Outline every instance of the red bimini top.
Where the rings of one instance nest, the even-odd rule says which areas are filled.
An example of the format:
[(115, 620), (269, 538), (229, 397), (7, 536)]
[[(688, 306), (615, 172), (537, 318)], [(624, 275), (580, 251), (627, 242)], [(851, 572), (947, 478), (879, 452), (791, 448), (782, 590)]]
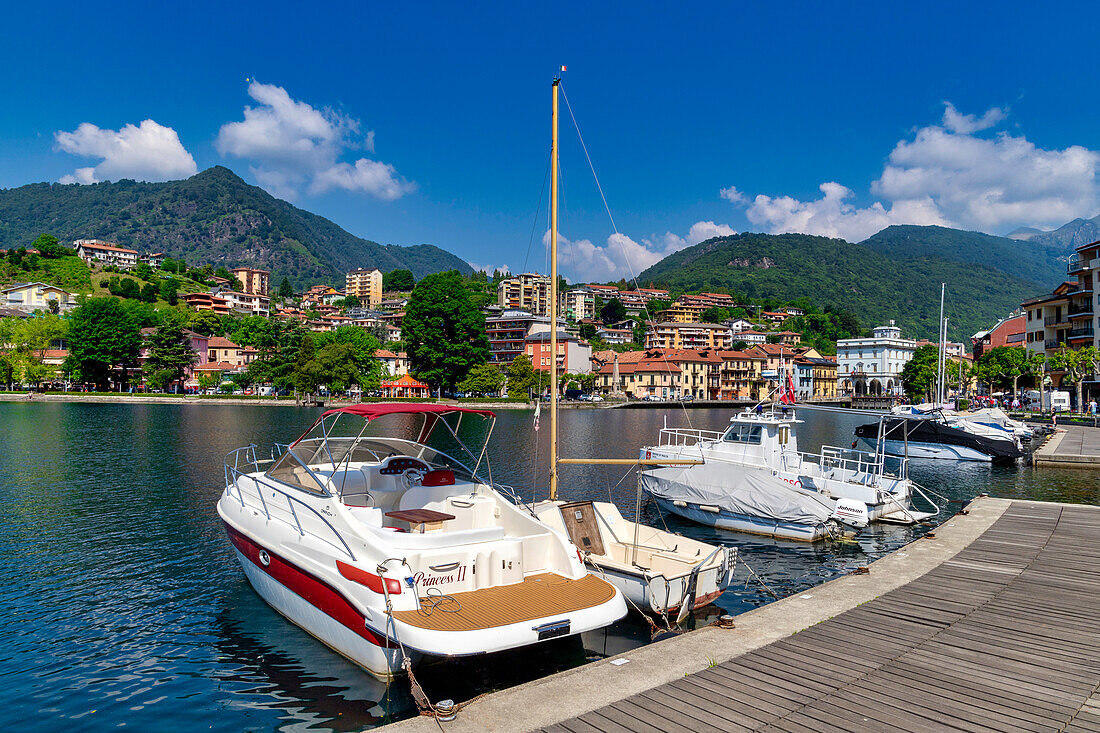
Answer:
[(434, 414), (438, 415), (456, 413), (466, 413), (473, 414), (486, 418), (496, 418), (495, 413), (487, 410), (480, 410), (450, 405), (429, 403), (377, 403), (365, 404), (361, 403), (344, 407), (334, 408), (323, 413), (322, 418), (333, 414), (344, 413), (365, 417), (369, 421), (389, 414)]

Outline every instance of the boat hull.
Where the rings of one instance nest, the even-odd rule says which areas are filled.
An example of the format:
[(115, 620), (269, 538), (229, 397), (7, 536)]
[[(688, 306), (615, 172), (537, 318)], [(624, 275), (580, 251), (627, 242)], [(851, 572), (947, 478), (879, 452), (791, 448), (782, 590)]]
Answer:
[[(666, 580), (659, 578), (647, 578), (641, 574), (625, 572), (589, 559), (588, 563), (597, 571), (597, 575), (604, 578), (618, 589), (631, 603), (633, 608), (660, 615), (677, 613), (681, 607), (681, 602), (686, 596), (691, 576), (683, 576)], [(695, 600), (690, 610), (695, 610), (714, 602), (721, 594), (724, 583), (720, 582), (719, 575), (724, 569), (720, 567), (706, 569), (697, 575)]]
[[(379, 679), (388, 680), (401, 673), (402, 652), (396, 643), (367, 626), (365, 618), (346, 597), (326, 582), (303, 570), (271, 550), (264, 548), (226, 523), (226, 529), (238, 560), (251, 586), (264, 601), (281, 615), (309, 634)], [(414, 650), (405, 650), (413, 663), (419, 662), (421, 656)], [(261, 551), (269, 558), (268, 565), (263, 565)]]
[[(992, 462), (992, 457), (988, 454), (967, 446), (938, 443), (924, 443), (909, 441), (907, 447), (904, 441), (884, 440), (884, 451), (890, 456), (904, 457), (908, 451), (908, 458), (982, 462)], [(861, 438), (862, 443), (874, 447), (876, 441), (866, 438)]]
[(650, 494), (661, 508), (696, 523), (721, 529), (747, 533), (766, 537), (803, 542), (814, 542), (833, 537), (838, 533), (828, 524), (810, 525), (779, 521), (774, 519), (734, 513), (723, 509), (716, 511), (704, 509), (700, 505), (679, 501), (672, 501)]

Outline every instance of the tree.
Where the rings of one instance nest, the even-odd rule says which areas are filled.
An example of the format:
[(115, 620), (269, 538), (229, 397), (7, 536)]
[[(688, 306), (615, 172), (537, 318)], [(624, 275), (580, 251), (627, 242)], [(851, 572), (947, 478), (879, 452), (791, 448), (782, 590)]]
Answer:
[(34, 241), (31, 246), (39, 252), (42, 258), (49, 259), (55, 259), (64, 256), (70, 252), (58, 242), (57, 238), (49, 234), (40, 234)]
[(497, 394), (504, 385), (504, 375), (495, 367), (490, 364), (486, 363), (472, 368), (465, 379), (458, 384), (458, 389), (464, 392), (484, 395)]
[(135, 276), (145, 281), (150, 282), (155, 278), (155, 274), (151, 266), (145, 262), (141, 262), (136, 266), (134, 267), (132, 271)]
[(11, 385), (13, 381), (14, 369), (9, 355), (5, 354), (0, 354), (0, 384), (7, 385)]
[(363, 307), (361, 301), (358, 296), (352, 295), (338, 300), (334, 302), (335, 306), (342, 309), (357, 308)]
[(359, 370), (354, 346), (344, 343), (330, 343), (317, 351), (315, 356), (309, 367), (317, 376), (319, 383), (325, 384), (331, 391), (342, 392), (354, 384), (359, 384), (361, 376)]
[(1018, 380), (1025, 370), (1026, 349), (1018, 347), (998, 346), (983, 353), (978, 365), (978, 377), (990, 385), (990, 392), (994, 391), (994, 385), (1005, 387), (1011, 385), (1012, 393), (1016, 395)]
[(514, 358), (507, 370), (508, 397), (519, 397), (533, 395), (538, 396), (545, 386), (549, 385), (549, 374), (544, 374), (534, 369), (531, 360), (523, 353)]
[(314, 359), (316, 351), (311, 335), (307, 335), (302, 338), (295, 361), (293, 373), (293, 383), (296, 390), (301, 393), (309, 395), (316, 391), (321, 382)]
[(586, 323), (582, 323), (579, 327), (579, 335), (581, 339), (589, 340), (595, 338), (597, 329), (594, 324)]
[(166, 316), (163, 323), (151, 334), (146, 337), (147, 356), (144, 371), (148, 383), (155, 391), (163, 391), (172, 383), (183, 379), (188, 369), (196, 363), (198, 357), (184, 331), (184, 318), (177, 316)]
[(743, 351), (749, 348), (748, 343), (742, 340), (736, 340), (732, 346), (733, 350), (738, 351)]
[(207, 311), (197, 311), (191, 316), (190, 323), (190, 328), (196, 332), (208, 336), (220, 335), (224, 333), (221, 319), (214, 312), (206, 310)]
[[(139, 328), (117, 298), (90, 298), (72, 311), (69, 321), (69, 356), (65, 364), (66, 370), (78, 376), (81, 380), (91, 382), (101, 389), (106, 389), (113, 369), (117, 367), (127, 368), (137, 363), (141, 340)], [(125, 370), (121, 378), (125, 382)]]
[(616, 298), (607, 301), (600, 310), (600, 315), (601, 319), (605, 324), (609, 325), (621, 322), (626, 318), (626, 310), (620, 299)]
[(304, 324), (296, 320), (272, 321), (273, 331), (273, 341), (271, 345), (258, 347), (259, 354), (257, 359), (250, 363), (247, 370), (254, 382), (271, 384), (277, 390), (291, 389), (295, 387), (294, 374), (300, 348), (305, 337), (308, 333)]
[(242, 287), (240, 280), (224, 266), (220, 266), (212, 273), (216, 276), (224, 279), (228, 281), (228, 287), (235, 291), (240, 291)]
[(934, 345), (919, 346), (915, 351), (912, 359), (906, 363), (901, 372), (900, 377), (905, 391), (910, 400), (915, 401), (919, 398), (929, 396), (937, 379), (939, 354), (938, 347)]
[(334, 331), (318, 334), (312, 338), (315, 346), (323, 350), (326, 346), (336, 344), (347, 348), (355, 364), (357, 375), (355, 380), (346, 384), (357, 383), (365, 389), (377, 389), (380, 385), (383, 370), (381, 362), (374, 356), (379, 347), (378, 341), (370, 334), (360, 327), (348, 325), (339, 327)]
[(262, 316), (251, 315), (235, 320), (231, 331), (227, 331), (231, 340), (239, 345), (251, 347), (258, 351), (269, 349), (275, 345), (275, 329), (272, 321)]
[(222, 380), (222, 372), (203, 372), (198, 375), (197, 381), (199, 388), (204, 391), (218, 387)]
[(464, 378), (473, 366), (486, 362), (490, 353), (484, 316), (473, 304), (457, 270), (425, 276), (416, 286), (409, 300), (402, 326), (403, 335), (413, 372), (420, 378), (435, 386), (452, 387)]
[(51, 346), (54, 341), (64, 338), (68, 330), (66, 322), (54, 313), (31, 318), (17, 319), (5, 319), (6, 325), (1, 338), (13, 348), (9, 356), (9, 362), (13, 368), (15, 378), (22, 382), (32, 384), (36, 386), (56, 376), (57, 368), (44, 363), (45, 353)]
[(150, 303), (154, 303), (158, 300), (159, 289), (158, 285), (151, 283), (146, 283), (141, 289), (140, 294), (142, 302)]
[(411, 271), (407, 269), (397, 269), (383, 275), (383, 290), (389, 292), (405, 292), (413, 290), (416, 283), (415, 279)]
[(701, 322), (719, 324), (730, 317), (727, 309), (717, 306), (713, 306), (706, 309), (701, 313), (700, 318)]
[(174, 278), (169, 277), (160, 281), (159, 288), (159, 296), (169, 304), (175, 306), (178, 302), (178, 281)]
[(288, 278), (284, 277), (282, 280), (278, 289), (278, 296), (283, 299), (292, 298), (294, 295), (294, 290)]
[(1084, 410), (1083, 396), (1084, 378), (1094, 372), (1100, 360), (1100, 352), (1095, 347), (1090, 346), (1075, 350), (1067, 347), (1063, 342), (1060, 350), (1049, 357), (1049, 364), (1052, 369), (1065, 372), (1064, 380), (1076, 385), (1077, 405), (1078, 412)]

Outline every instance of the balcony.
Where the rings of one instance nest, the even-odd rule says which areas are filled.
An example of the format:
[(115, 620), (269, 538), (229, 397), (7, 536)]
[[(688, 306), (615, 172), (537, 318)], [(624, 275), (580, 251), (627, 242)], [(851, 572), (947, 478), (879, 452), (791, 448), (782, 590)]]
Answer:
[(1053, 349), (1057, 349), (1060, 345), (1059, 341), (1055, 340), (1046, 340), (1044, 344), (1044, 348), (1048, 350)]
[(1068, 325), (1068, 316), (1050, 316), (1045, 318), (1044, 319), (1044, 327), (1056, 327), (1066, 325)]
[(1088, 269), (1088, 264), (1083, 262), (1075, 255), (1068, 260), (1066, 270), (1067, 274), (1072, 274), (1080, 270)]
[(1071, 329), (1067, 334), (1067, 341), (1073, 341), (1087, 339), (1091, 340), (1094, 335), (1094, 329), (1091, 325), (1083, 328)]
[(1072, 305), (1070, 311), (1066, 317), (1069, 319), (1086, 318), (1090, 318), (1094, 315), (1094, 311), (1091, 305)]

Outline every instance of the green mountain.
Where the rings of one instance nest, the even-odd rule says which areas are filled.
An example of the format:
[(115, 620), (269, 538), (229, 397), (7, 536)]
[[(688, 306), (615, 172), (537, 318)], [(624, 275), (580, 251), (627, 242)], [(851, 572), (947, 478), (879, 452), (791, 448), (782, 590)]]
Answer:
[(141, 251), (162, 251), (174, 258), (184, 258), (191, 264), (253, 265), (270, 269), (276, 281), (286, 275), (299, 286), (322, 282), (342, 281), (344, 272), (361, 267), (376, 267), (385, 272), (409, 268), (417, 278), (430, 273), (456, 269), (467, 275), (473, 270), (466, 262), (438, 247), (425, 244), (409, 247), (386, 245), (356, 237), (329, 220), (296, 207), (244, 182), (227, 168), (216, 166), (184, 180), (148, 184), (129, 180), (88, 185), (34, 184), (0, 191), (0, 248), (28, 246), (39, 233), (48, 232), (65, 242), (80, 238), (99, 238)]
[(946, 256), (938, 256), (933, 245), (914, 244), (902, 254), (896, 240), (876, 244), (891, 253), (885, 253), (865, 243), (855, 244), (839, 239), (797, 234), (772, 235), (748, 233), (716, 238), (680, 251), (655, 264), (640, 275), (639, 282), (681, 290), (725, 290), (746, 297), (792, 300), (806, 296), (823, 309), (831, 307), (854, 312), (863, 324), (873, 326), (894, 319), (909, 337), (936, 338), (941, 281), (947, 283), (947, 310), (950, 338), (962, 341), (1016, 309), (1022, 301), (1057, 283), (1040, 283), (1004, 272), (978, 256), (968, 257), (949, 249)]
[(1022, 280), (1033, 282), (1041, 288), (1052, 288), (1065, 277), (1067, 261), (1063, 247), (1043, 243), (1034, 238), (1026, 242), (972, 231), (965, 231), (936, 226), (895, 225), (886, 228), (860, 243), (895, 260), (911, 260), (923, 258), (937, 258), (953, 262), (988, 266)]

